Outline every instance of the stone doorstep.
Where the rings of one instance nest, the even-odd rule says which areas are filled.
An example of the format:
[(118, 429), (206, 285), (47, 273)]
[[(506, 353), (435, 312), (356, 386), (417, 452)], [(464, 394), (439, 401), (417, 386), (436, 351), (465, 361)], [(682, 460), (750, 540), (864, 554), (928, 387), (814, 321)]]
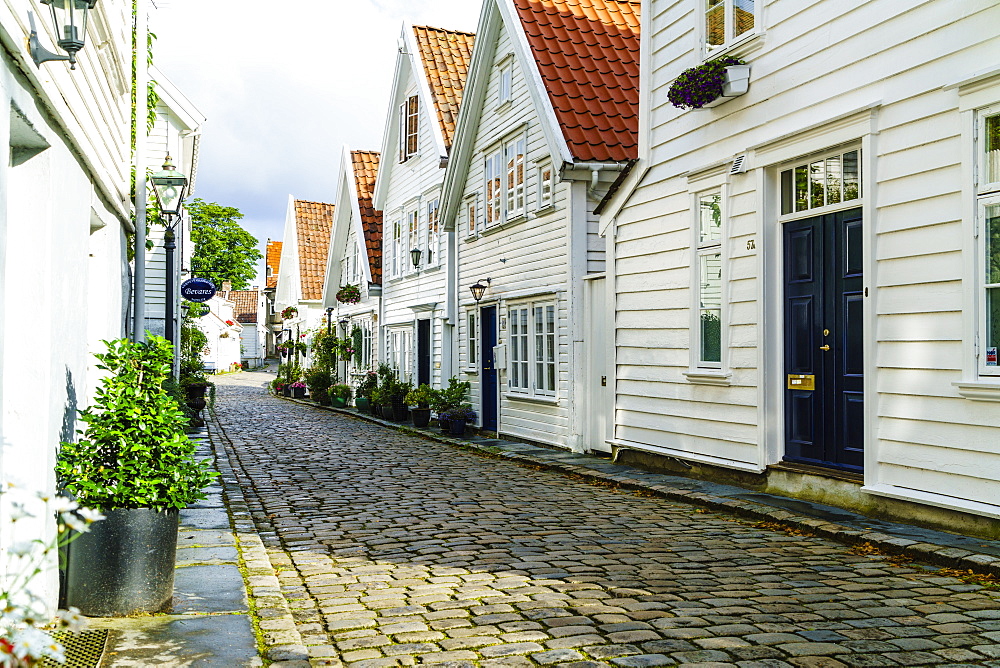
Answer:
[(956, 548), (952, 546), (918, 541), (881, 532), (861, 530), (796, 513), (780, 507), (739, 499), (717, 496), (698, 491), (648, 484), (641, 479), (648, 473), (637, 470), (634, 476), (617, 473), (605, 473), (589, 467), (583, 462), (575, 461), (574, 453), (554, 449), (551, 456), (539, 456), (537, 452), (529, 455), (510, 450), (496, 453), (497, 446), (483, 446), (476, 443), (446, 436), (432, 430), (418, 428), (366, 415), (353, 410), (321, 406), (306, 400), (277, 397), (317, 409), (326, 410), (432, 440), (487, 454), (577, 475), (595, 481), (610, 482), (624, 489), (647, 491), (667, 499), (730, 513), (743, 518), (780, 524), (849, 545), (869, 543), (888, 553), (912, 557), (938, 566), (972, 571), (976, 573), (1000, 576), (1000, 557)]

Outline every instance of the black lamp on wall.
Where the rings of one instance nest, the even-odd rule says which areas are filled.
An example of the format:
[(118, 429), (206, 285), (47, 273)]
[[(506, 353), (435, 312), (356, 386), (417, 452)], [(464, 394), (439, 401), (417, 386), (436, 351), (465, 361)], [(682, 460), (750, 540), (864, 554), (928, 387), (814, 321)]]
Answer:
[[(490, 277), (476, 282), (470, 289), (475, 300), (478, 304), (480, 302), (487, 288), (491, 283)], [(485, 284), (483, 284), (482, 280), (485, 280)]]

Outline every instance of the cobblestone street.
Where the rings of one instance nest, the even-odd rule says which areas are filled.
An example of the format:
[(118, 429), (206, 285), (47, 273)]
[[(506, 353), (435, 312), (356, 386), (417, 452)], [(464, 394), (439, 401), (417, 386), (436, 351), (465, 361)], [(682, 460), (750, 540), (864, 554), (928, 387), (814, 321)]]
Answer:
[[(633, 668), (662, 665), (837, 668), (843, 666), (1000, 666), (1000, 592), (940, 575), (936, 568), (859, 552), (825, 539), (790, 533), (647, 494), (604, 487), (555, 472), (520, 465), (267, 395), (262, 385), (270, 376), (248, 373), (219, 377), (216, 412), (237, 478), (314, 665), (387, 666), (448, 661), (453, 666), (559, 666), (577, 668), (606, 665)], [(276, 645), (290, 628), (263, 620), (262, 629)], [(251, 579), (252, 594), (267, 595), (267, 579)]]

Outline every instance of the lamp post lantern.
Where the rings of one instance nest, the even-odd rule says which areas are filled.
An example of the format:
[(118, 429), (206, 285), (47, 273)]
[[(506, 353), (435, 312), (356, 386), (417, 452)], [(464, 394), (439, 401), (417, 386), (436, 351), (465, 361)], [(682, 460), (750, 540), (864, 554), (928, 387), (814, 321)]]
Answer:
[(174, 168), (171, 157), (167, 154), (161, 171), (153, 173), (151, 177), (160, 211), (166, 220), (166, 230), (164, 236), (164, 246), (166, 257), (164, 328), (167, 340), (174, 344), (175, 340), (174, 325), (174, 258), (176, 246), (175, 239), (175, 227), (180, 218), (183, 200), (188, 183), (186, 176)]
[(484, 285), (481, 279), (473, 285), (469, 287), (475, 300), (478, 304), (480, 302), (487, 288), (491, 283), (491, 279), (487, 278)]
[(29, 45), (31, 56), (37, 67), (44, 62), (61, 60), (70, 62), (71, 69), (75, 69), (76, 54), (85, 47), (88, 12), (96, 6), (98, 0), (40, 0), (42, 4), (48, 5), (51, 15), (52, 26), (57, 38), (56, 44), (69, 55), (61, 55), (51, 52), (41, 46), (34, 24), (33, 16), (29, 15), (31, 26)]
[(418, 248), (414, 248), (410, 250), (411, 260), (414, 268), (419, 268), (421, 259), (422, 251)]

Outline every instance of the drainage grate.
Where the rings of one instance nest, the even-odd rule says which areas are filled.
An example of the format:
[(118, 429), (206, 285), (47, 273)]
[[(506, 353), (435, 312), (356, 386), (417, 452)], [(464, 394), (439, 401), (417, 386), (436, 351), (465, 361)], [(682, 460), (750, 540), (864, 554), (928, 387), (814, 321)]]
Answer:
[(66, 660), (62, 665), (47, 659), (43, 660), (40, 664), (41, 668), (98, 668), (102, 658), (108, 636), (108, 630), (90, 630), (81, 632), (63, 631), (51, 632), (53, 638), (64, 647)]

